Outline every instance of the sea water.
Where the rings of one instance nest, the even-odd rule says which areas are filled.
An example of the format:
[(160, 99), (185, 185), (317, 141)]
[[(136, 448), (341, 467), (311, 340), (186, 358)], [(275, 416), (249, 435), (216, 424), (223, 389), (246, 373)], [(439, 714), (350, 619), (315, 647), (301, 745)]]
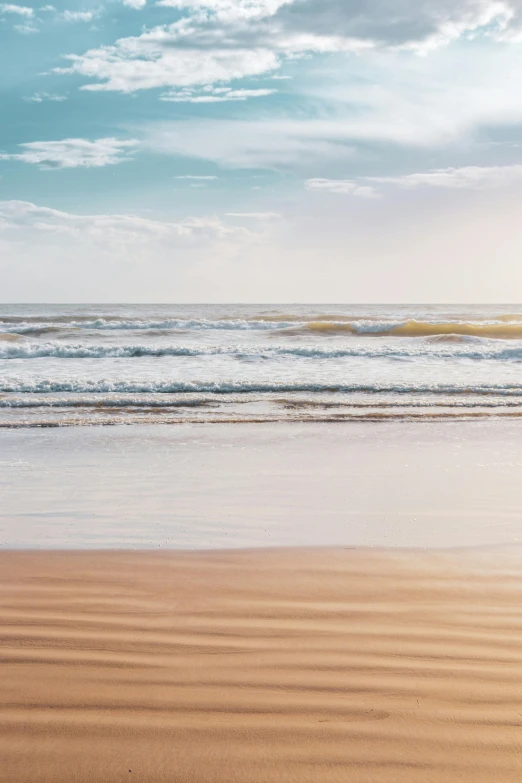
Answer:
[(205, 305), (0, 305), (0, 427), (29, 427), (107, 424), (313, 421), (342, 422), (351, 421), (457, 419), (494, 417), (515, 418), (522, 414), (522, 305), (499, 306)]

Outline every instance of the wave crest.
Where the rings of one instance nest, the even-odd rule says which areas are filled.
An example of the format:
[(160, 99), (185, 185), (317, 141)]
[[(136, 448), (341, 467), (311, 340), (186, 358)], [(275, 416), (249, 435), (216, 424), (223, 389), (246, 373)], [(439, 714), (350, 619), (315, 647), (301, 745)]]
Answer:
[(322, 392), (348, 394), (360, 393), (371, 394), (389, 394), (406, 395), (410, 394), (481, 395), (492, 395), (514, 397), (522, 397), (522, 384), (432, 384), (368, 383), (340, 384), (334, 383), (293, 383), (283, 382), (263, 383), (236, 381), (213, 382), (183, 381), (120, 381), (105, 379), (76, 379), (52, 380), (45, 378), (28, 381), (18, 378), (0, 380), (0, 393), (82, 393), (93, 394), (106, 393), (163, 394), (206, 393), (218, 394), (283, 393), (297, 392), (310, 393)]
[(259, 359), (298, 358), (323, 360), (349, 358), (412, 360), (419, 358), (515, 361), (522, 361), (522, 346), (498, 347), (451, 335), (428, 338), (426, 342), (414, 346), (406, 344), (396, 348), (389, 345), (366, 345), (342, 346), (310, 345), (277, 346), (249, 345), (200, 346), (135, 344), (129, 345), (105, 345), (84, 343), (70, 344), (59, 342), (37, 343), (20, 343), (20, 336), (7, 334), (4, 341), (0, 333), (0, 360), (51, 358), (63, 359), (148, 358), (224, 356), (240, 359)]
[(284, 330), (286, 334), (295, 336), (308, 334), (321, 335), (349, 335), (381, 337), (385, 336), (413, 338), (420, 337), (441, 337), (454, 338), (462, 337), (494, 339), (522, 339), (522, 323), (476, 322), (468, 322), (454, 321), (442, 322), (422, 321), (411, 319), (404, 322), (348, 322), (332, 322), (323, 320), (291, 326)]
[(314, 316), (314, 321), (307, 316), (293, 316), (289, 314), (284, 316), (257, 316), (240, 319), (174, 319), (158, 320), (126, 319), (107, 317), (92, 319), (85, 318), (69, 319), (62, 318), (33, 320), (29, 319), (23, 320), (6, 319), (0, 320), (0, 331), (4, 334), (11, 334), (41, 336), (55, 332), (80, 331), (128, 331), (166, 333), (219, 330), (230, 331), (263, 331), (284, 336), (312, 335), (316, 336), (343, 335), (350, 336), (448, 338), (522, 339), (522, 323), (517, 316), (503, 316), (495, 320), (462, 321), (458, 320), (438, 321), (410, 319), (405, 321), (392, 321), (373, 318), (356, 319), (346, 316)]

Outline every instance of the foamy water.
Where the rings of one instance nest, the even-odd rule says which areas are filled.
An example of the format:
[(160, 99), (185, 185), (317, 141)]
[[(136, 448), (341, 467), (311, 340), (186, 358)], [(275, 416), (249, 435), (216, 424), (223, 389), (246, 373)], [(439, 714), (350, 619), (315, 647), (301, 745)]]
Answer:
[(184, 305), (50, 306), (0, 305), (0, 426), (41, 426), (85, 424), (269, 421), (327, 421), (436, 418), (516, 417), (522, 414), (522, 305), (441, 307), (320, 305)]

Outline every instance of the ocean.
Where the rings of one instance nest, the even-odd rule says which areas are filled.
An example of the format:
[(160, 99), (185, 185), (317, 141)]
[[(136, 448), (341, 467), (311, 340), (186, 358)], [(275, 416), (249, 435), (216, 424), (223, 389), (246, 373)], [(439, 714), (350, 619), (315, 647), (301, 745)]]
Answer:
[(522, 415), (522, 305), (499, 306), (207, 305), (0, 305), (0, 426), (4, 428), (124, 424), (310, 421), (334, 422), (396, 420), (460, 420), (493, 417), (516, 417)]

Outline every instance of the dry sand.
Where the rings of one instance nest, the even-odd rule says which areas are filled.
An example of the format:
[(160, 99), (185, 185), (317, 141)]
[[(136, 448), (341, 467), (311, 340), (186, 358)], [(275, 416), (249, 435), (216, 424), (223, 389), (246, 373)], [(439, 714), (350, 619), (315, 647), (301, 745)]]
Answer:
[(482, 783), (522, 781), (522, 579), (517, 568), (488, 570), (458, 554), (392, 554), (345, 550), (219, 553), (0, 553), (1, 688), (0, 697), (0, 782), (7, 783), (116, 783), (122, 781), (208, 783), (363, 783)]

